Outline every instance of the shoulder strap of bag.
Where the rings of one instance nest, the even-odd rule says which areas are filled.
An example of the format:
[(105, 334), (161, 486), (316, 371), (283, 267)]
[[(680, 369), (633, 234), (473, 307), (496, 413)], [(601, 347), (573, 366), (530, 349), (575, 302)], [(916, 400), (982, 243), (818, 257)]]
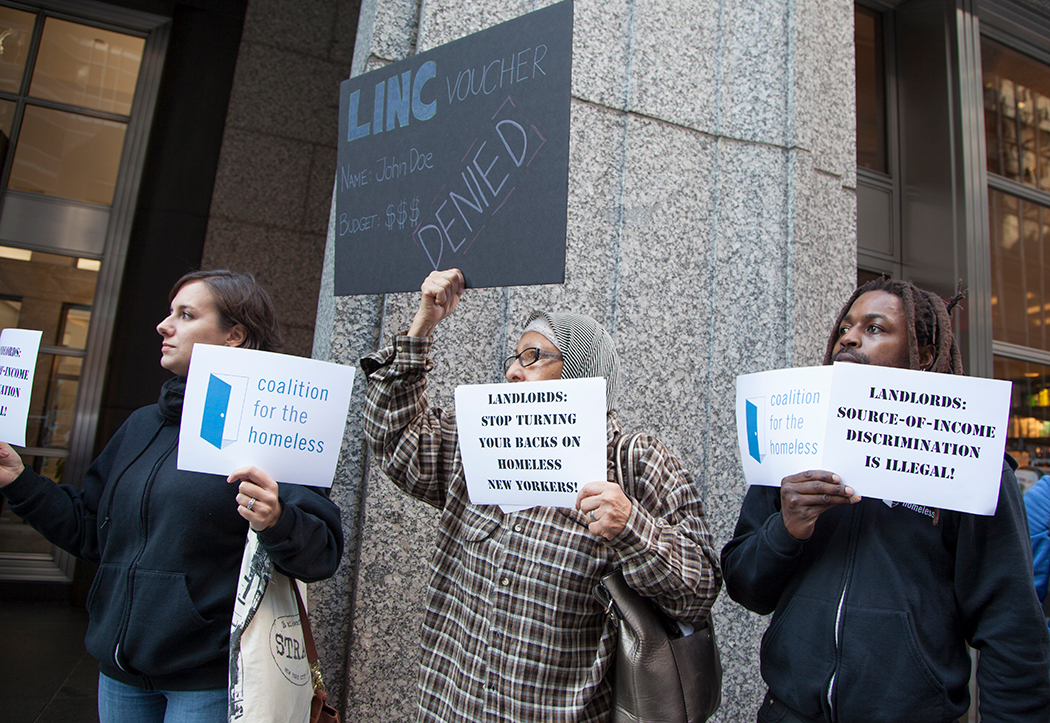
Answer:
[(307, 656), (313, 679), (313, 684), (315, 691), (325, 691), (324, 684), (321, 676), (318, 656), (308, 616), (299, 589), (298, 582), (290, 577), (291, 584), (294, 590), (299, 613)]
[(627, 460), (626, 464), (627, 474), (626, 486), (624, 482), (622, 451), (627, 436), (621, 433), (617, 438), (615, 450), (615, 481), (624, 491), (629, 497), (634, 497), (635, 485), (635, 480), (633, 460), (633, 450), (642, 433), (636, 433), (630, 436), (627, 452)]
[(290, 579), (296, 598), (311, 675), (314, 691), (310, 709), (309, 723), (340, 723), (341, 719), (339, 713), (327, 701), (327, 693), (324, 686), (317, 652), (308, 617), (298, 586), (298, 582), (294, 579)]

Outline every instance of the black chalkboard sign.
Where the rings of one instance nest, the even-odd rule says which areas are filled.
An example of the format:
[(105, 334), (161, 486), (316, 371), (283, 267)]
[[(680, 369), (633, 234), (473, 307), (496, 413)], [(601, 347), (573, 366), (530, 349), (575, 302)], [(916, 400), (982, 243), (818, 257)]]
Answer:
[(564, 281), (570, 87), (573, 5), (567, 0), (346, 81), (341, 84), (336, 202), (335, 294), (344, 295), (417, 290), (430, 271), (459, 267), (470, 287), (560, 283)]

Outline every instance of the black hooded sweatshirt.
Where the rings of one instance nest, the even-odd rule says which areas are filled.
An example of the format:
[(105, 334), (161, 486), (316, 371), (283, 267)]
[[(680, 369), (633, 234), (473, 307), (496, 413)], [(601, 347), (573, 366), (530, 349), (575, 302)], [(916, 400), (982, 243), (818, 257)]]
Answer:
[(721, 561), (727, 591), (731, 598), (759, 614), (774, 614), (761, 645), (761, 674), (774, 697), (805, 720), (839, 723), (945, 723), (958, 719), (968, 708), (971, 665), (967, 642), (980, 652), (977, 674), (982, 721), (989, 723), (1045, 723), (1050, 717), (1050, 642), (1033, 586), (1031, 548), (1012, 458), (1005, 457), (995, 515), (984, 516), (866, 498), (857, 504), (836, 506), (819, 515), (812, 537), (802, 542), (791, 536), (782, 521), (779, 487), (751, 486), (745, 498), (733, 539), (723, 548)]
[[(89, 624), (85, 644), (105, 675), (133, 686), (163, 690), (197, 690), (227, 687), (230, 628), (240, 564), (249, 524), (237, 513), (237, 487), (222, 476), (176, 470), (176, 461), (185, 378), (174, 378), (165, 383), (158, 404), (136, 410), (91, 465), (80, 488), (56, 484), (28, 469), (2, 490), (12, 509), (58, 547), (100, 566), (88, 597)], [(259, 533), (260, 540), (281, 572), (308, 582), (328, 578), (336, 571), (343, 545), (339, 510), (321, 489), (282, 484), (278, 487), (283, 512), (274, 526)]]

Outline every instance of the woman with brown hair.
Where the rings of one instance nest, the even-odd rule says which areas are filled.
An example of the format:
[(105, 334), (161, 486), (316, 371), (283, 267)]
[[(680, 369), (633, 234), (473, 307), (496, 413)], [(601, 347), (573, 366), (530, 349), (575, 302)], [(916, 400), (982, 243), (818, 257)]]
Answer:
[(162, 337), (160, 365), (176, 375), (163, 385), (158, 403), (135, 411), (89, 468), (81, 486), (58, 485), (25, 467), (12, 447), (0, 443), (0, 491), (15, 511), (56, 545), (99, 566), (88, 600), (89, 624), (85, 645), (99, 663), (99, 715), (101, 723), (217, 723), (226, 719), (230, 627), (240, 563), (248, 529), (255, 530), (278, 569), (307, 583), (329, 577), (336, 571), (343, 545), (339, 511), (323, 490), (278, 483), (254, 466), (237, 469), (228, 477), (177, 470), (176, 461), (183, 397), (194, 344), (216, 344), (274, 351), (280, 347), (280, 335), (271, 299), (250, 275), (221, 270), (193, 272), (182, 277), (171, 290), (169, 315), (156, 327)]

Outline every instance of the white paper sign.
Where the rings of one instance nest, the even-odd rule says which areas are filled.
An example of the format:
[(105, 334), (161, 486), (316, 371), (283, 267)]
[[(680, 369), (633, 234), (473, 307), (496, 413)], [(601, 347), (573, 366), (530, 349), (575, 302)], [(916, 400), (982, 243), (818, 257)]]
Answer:
[(748, 483), (779, 486), (783, 477), (812, 468), (834, 471), (861, 496), (985, 515), (995, 514), (1008, 421), (1011, 386), (1009, 382), (867, 365), (838, 363), (833, 366), (789, 369), (737, 377), (738, 442)]
[(456, 415), (463, 466), (471, 502), (479, 505), (548, 506), (573, 507), (580, 488), (588, 482), (606, 480), (606, 386), (603, 378), (590, 378), (509, 384), (468, 385), (457, 387), (455, 394)]
[(1006, 381), (841, 363), (835, 365), (824, 464), (862, 495), (984, 515), (994, 514), (997, 504), (1007, 431), (1012, 383)]
[(182, 414), (177, 466), (181, 470), (227, 475), (235, 469), (251, 463), (280, 482), (331, 487), (341, 444), (354, 378), (354, 367), (268, 352), (213, 345), (196, 344), (193, 349)]
[(785, 476), (810, 469), (820, 468), (823, 449), (833, 368), (829, 366), (774, 370), (737, 377), (737, 401), (738, 441), (746, 479), (751, 484), (779, 486)]
[(26, 428), (35, 369), (42, 333), (38, 330), (7, 328), (0, 331), (0, 440), (9, 444), (24, 447), (26, 443)]

